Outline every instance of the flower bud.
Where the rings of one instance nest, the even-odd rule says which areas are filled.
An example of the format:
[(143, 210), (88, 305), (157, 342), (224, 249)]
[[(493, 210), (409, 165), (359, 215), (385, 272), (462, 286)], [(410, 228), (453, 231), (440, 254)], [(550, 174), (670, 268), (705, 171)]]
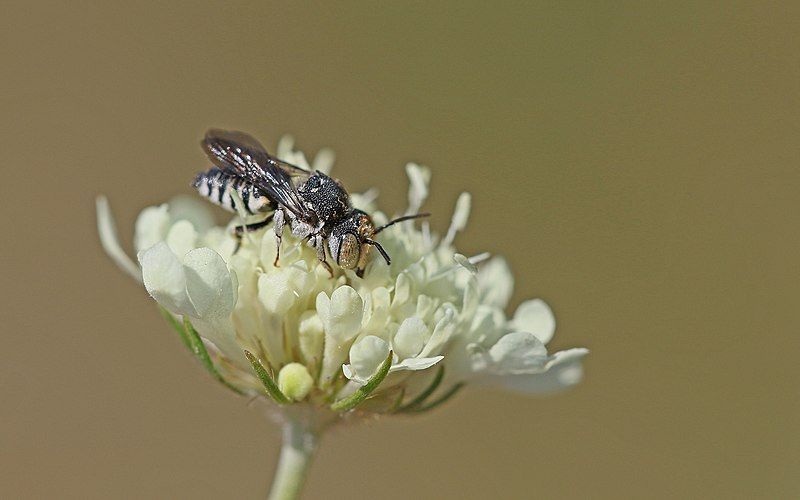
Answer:
[(288, 398), (295, 401), (303, 400), (308, 394), (313, 386), (313, 379), (305, 366), (299, 363), (289, 363), (280, 370), (278, 377), (278, 386), (282, 393)]

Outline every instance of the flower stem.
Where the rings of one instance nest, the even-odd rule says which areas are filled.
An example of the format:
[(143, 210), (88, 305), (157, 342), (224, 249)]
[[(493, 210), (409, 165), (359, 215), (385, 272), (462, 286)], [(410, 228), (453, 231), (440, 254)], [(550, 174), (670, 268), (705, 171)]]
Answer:
[(283, 425), (283, 441), (278, 463), (274, 476), (269, 496), (269, 500), (293, 500), (298, 498), (303, 487), (308, 469), (317, 446), (318, 437), (317, 433), (309, 421), (301, 417), (295, 416), (289, 416)]

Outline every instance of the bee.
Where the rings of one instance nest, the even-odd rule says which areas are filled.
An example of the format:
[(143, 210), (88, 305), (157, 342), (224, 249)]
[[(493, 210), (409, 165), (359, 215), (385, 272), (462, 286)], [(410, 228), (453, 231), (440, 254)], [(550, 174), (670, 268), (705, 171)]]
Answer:
[[(214, 166), (196, 176), (192, 184), (203, 197), (229, 211), (236, 213), (240, 209), (249, 215), (265, 214), (263, 221), (234, 227), (238, 250), (244, 232), (257, 230), (273, 222), (277, 249), (274, 265), (279, 265), (281, 243), (284, 227), (288, 225), (293, 235), (307, 242), (309, 246), (316, 249), (319, 261), (333, 277), (333, 269), (327, 261), (327, 253), (339, 268), (355, 270), (358, 277), (362, 278), (372, 247), (376, 248), (387, 264), (391, 264), (390, 256), (375, 238), (379, 233), (398, 222), (428, 216), (427, 213), (401, 216), (377, 228), (370, 215), (352, 207), (348, 193), (339, 181), (319, 171), (311, 171), (288, 163), (271, 156), (256, 139), (242, 132), (210, 129), (201, 142), (202, 147)], [(237, 208), (237, 197), (243, 206)]]

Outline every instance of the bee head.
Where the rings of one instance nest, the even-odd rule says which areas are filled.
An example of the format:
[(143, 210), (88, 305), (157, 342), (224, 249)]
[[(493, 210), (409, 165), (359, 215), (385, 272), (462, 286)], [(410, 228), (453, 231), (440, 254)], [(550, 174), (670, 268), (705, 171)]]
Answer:
[[(362, 278), (369, 254), (370, 247), (378, 243), (371, 239), (375, 232), (375, 226), (370, 216), (362, 211), (353, 209), (348, 216), (333, 227), (328, 242), (331, 256), (338, 266), (345, 269), (356, 269), (357, 275)], [(388, 257), (384, 251), (380, 252), (386, 257), (388, 263)]]
[(391, 259), (383, 247), (372, 238), (384, 229), (398, 222), (421, 217), (426, 217), (430, 214), (419, 214), (400, 217), (391, 221), (380, 227), (376, 228), (370, 216), (362, 211), (353, 209), (347, 217), (333, 227), (329, 239), (329, 248), (331, 256), (339, 267), (346, 269), (356, 269), (357, 277), (362, 277), (367, 263), (371, 247), (375, 247), (386, 261), (387, 265), (391, 264)]

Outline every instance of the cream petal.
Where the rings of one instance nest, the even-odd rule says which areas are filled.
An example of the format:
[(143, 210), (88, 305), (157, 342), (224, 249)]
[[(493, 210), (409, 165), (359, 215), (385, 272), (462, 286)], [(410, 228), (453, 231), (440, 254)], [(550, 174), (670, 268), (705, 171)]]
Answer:
[(288, 134), (283, 134), (285, 135), (281, 136), (277, 144), (276, 151), (276, 156), (284, 161), (288, 161), (290, 156), (292, 155), (294, 144), (294, 137)]
[(177, 257), (164, 242), (159, 242), (148, 249), (139, 253), (139, 258), (145, 287), (150, 295), (160, 304), (175, 314), (197, 317), (197, 312), (189, 298), (186, 288), (187, 284), (183, 266)]
[(206, 201), (197, 196), (181, 195), (177, 195), (170, 199), (168, 203), (168, 212), (172, 223), (183, 220), (189, 221), (198, 233), (203, 233), (214, 227), (214, 216), (210, 209), (211, 205)]
[(184, 220), (180, 220), (171, 226), (167, 234), (165, 241), (171, 249), (177, 256), (182, 257), (188, 252), (196, 247), (198, 238), (198, 234), (191, 222)]
[(258, 280), (258, 294), (259, 300), (266, 310), (275, 314), (283, 314), (287, 312), (294, 302), (295, 296), (289, 284), (289, 278), (287, 274), (282, 272), (274, 272), (267, 274), (262, 274)]
[[(214, 227), (202, 234), (198, 241), (198, 246), (208, 247), (220, 254), (224, 258), (229, 259), (233, 254), (236, 244), (234, 239), (225, 228), (218, 227)], [(242, 249), (240, 253), (244, 252), (248, 249)]]
[(503, 334), (509, 332), (506, 328), (506, 317), (500, 309), (488, 305), (480, 304), (477, 308), (473, 316), (469, 331), (470, 331), (470, 340), (476, 340), (481, 344), (488, 347), (495, 344)]
[(428, 185), (430, 181), (431, 174), (430, 169), (424, 166), (418, 165), (414, 163), (410, 163), (406, 165), (406, 170), (410, 183), (408, 195), (409, 204), (408, 211), (409, 214), (417, 213), (428, 196)]
[(473, 316), (480, 302), (478, 283), (476, 276), (469, 275), (469, 278), (465, 284), (462, 301), (462, 308), (461, 312), (464, 317), (468, 318)]
[(165, 239), (171, 223), (167, 204), (163, 204), (159, 206), (148, 207), (141, 211), (135, 223), (134, 246), (137, 253), (147, 249), (159, 242)]
[(420, 294), (417, 298), (416, 312), (413, 314), (427, 323), (433, 322), (433, 317), (437, 310), (440, 304), (440, 300), (438, 298), (434, 298), (424, 294)]
[(420, 353), (420, 357), (425, 357), (440, 350), (448, 341), (455, 330), (456, 325), (455, 316), (455, 310), (449, 303), (442, 306), (444, 311), (443, 315), (435, 325), (432, 335)]
[(540, 373), (546, 370), (547, 364), (550, 360), (544, 345), (536, 336), (527, 332), (513, 332), (503, 336), (487, 352), (489, 372), (499, 375), (529, 373)]
[(388, 289), (384, 287), (379, 287), (372, 290), (370, 295), (371, 309), (369, 318), (365, 327), (366, 331), (382, 329), (388, 321), (389, 317), (389, 310), (391, 299)]
[(391, 308), (395, 310), (402, 308), (409, 301), (411, 294), (411, 281), (406, 273), (400, 273), (397, 277), (394, 289)]
[(313, 160), (311, 167), (313, 171), (320, 171), (326, 174), (329, 174), (335, 162), (335, 154), (333, 150), (329, 148), (323, 148), (318, 151)]
[(581, 348), (576, 348), (555, 353), (548, 365), (547, 371), (543, 373), (497, 376), (489, 377), (484, 383), (505, 389), (534, 395), (539, 394), (550, 394), (570, 388), (581, 381), (583, 373), (581, 360), (589, 351)]
[[(299, 260), (287, 268), (285, 272), (288, 278), (288, 283), (292, 290), (296, 300), (301, 297), (305, 297), (312, 292), (316, 282), (316, 277), (314, 273), (309, 272), (309, 266), (306, 260)], [(316, 259), (312, 266), (318, 266)]]
[(363, 301), (357, 292), (350, 286), (345, 285), (336, 289), (332, 294), (330, 300), (330, 307), (325, 325), (326, 333), (338, 340), (344, 340), (351, 339), (359, 333), (363, 314)]
[(514, 281), (513, 275), (507, 262), (502, 256), (495, 256), (490, 259), (479, 267), (478, 274), (478, 283), (482, 303), (504, 309), (507, 307), (513, 293)]
[(443, 356), (434, 356), (436, 357), (420, 358), (408, 358), (397, 364), (392, 365), (390, 372), (402, 371), (406, 370), (413, 371), (423, 370), (431, 367), (435, 365), (445, 357)]
[(244, 355), (243, 349), (236, 338), (236, 332), (232, 321), (230, 317), (202, 319), (204, 318), (192, 318), (191, 323), (203, 339), (212, 343), (219, 351), (224, 356), (237, 367), (247, 373), (251, 373), (251, 368), (249, 363)]
[(321, 292), (317, 295), (315, 304), (317, 313), (324, 326), (328, 323), (330, 315), (330, 299), (325, 292)]
[(477, 267), (465, 256), (461, 254), (458, 253), (454, 254), (453, 259), (456, 263), (469, 271), (470, 273), (475, 274), (478, 272)]
[(260, 245), (260, 252), (259, 257), (263, 266), (273, 266), (277, 251), (277, 246), (276, 244), (274, 230), (270, 228), (269, 230), (265, 231), (261, 238)]
[(324, 349), (320, 379), (321, 388), (327, 386), (345, 361), (350, 343), (359, 333), (363, 312), (363, 302), (357, 292), (349, 286), (341, 286), (334, 291), (330, 298), (323, 292), (318, 293), (316, 300), (316, 309), (324, 327), (325, 333)]
[(419, 354), (423, 347), (425, 339), (429, 332), (427, 325), (419, 317), (411, 317), (404, 320), (401, 324), (393, 339), (392, 344), (393, 351), (397, 354), (400, 359), (411, 358)]
[(556, 323), (555, 318), (549, 306), (543, 301), (539, 299), (533, 299), (522, 303), (517, 309), (512, 320), (509, 324), (514, 330), (525, 331), (534, 334), (543, 344), (547, 344), (552, 338), (555, 332)]
[(183, 265), (186, 277), (186, 291), (196, 311), (198, 317), (208, 320), (229, 317), (236, 303), (238, 284), (236, 278), (229, 270), (225, 262), (220, 255), (208, 248), (199, 248), (186, 253)]
[(121, 269), (139, 282), (142, 283), (142, 274), (140, 269), (126, 253), (122, 248), (120, 244), (116, 227), (107, 198), (104, 196), (98, 196), (96, 200), (97, 227), (102, 246), (107, 254), (117, 265)]
[(451, 224), (443, 241), (443, 245), (448, 246), (452, 244), (457, 233), (465, 228), (468, 221), (471, 205), (471, 195), (466, 192), (462, 192), (457, 200), (455, 209), (452, 217)]
[(310, 165), (306, 158), (304, 153), (300, 151), (294, 151), (289, 162), (294, 165), (298, 166), (307, 170), (311, 169)]
[(300, 350), (308, 364), (315, 367), (321, 358), (324, 340), (324, 329), (321, 320), (314, 310), (303, 311), (299, 319), (298, 332)]
[(349, 371), (354, 375), (348, 378), (356, 378), (360, 381), (366, 381), (374, 374), (386, 358), (389, 351), (389, 344), (384, 340), (375, 336), (369, 335), (355, 342), (350, 349), (349, 356), (350, 363), (348, 370), (345, 370), (345, 374)]
[[(369, 213), (374, 213), (376, 210), (375, 202), (378, 196), (378, 189), (373, 188), (361, 193), (351, 193), (351, 200), (353, 207)], [(373, 218), (374, 222), (378, 223), (378, 221)]]

